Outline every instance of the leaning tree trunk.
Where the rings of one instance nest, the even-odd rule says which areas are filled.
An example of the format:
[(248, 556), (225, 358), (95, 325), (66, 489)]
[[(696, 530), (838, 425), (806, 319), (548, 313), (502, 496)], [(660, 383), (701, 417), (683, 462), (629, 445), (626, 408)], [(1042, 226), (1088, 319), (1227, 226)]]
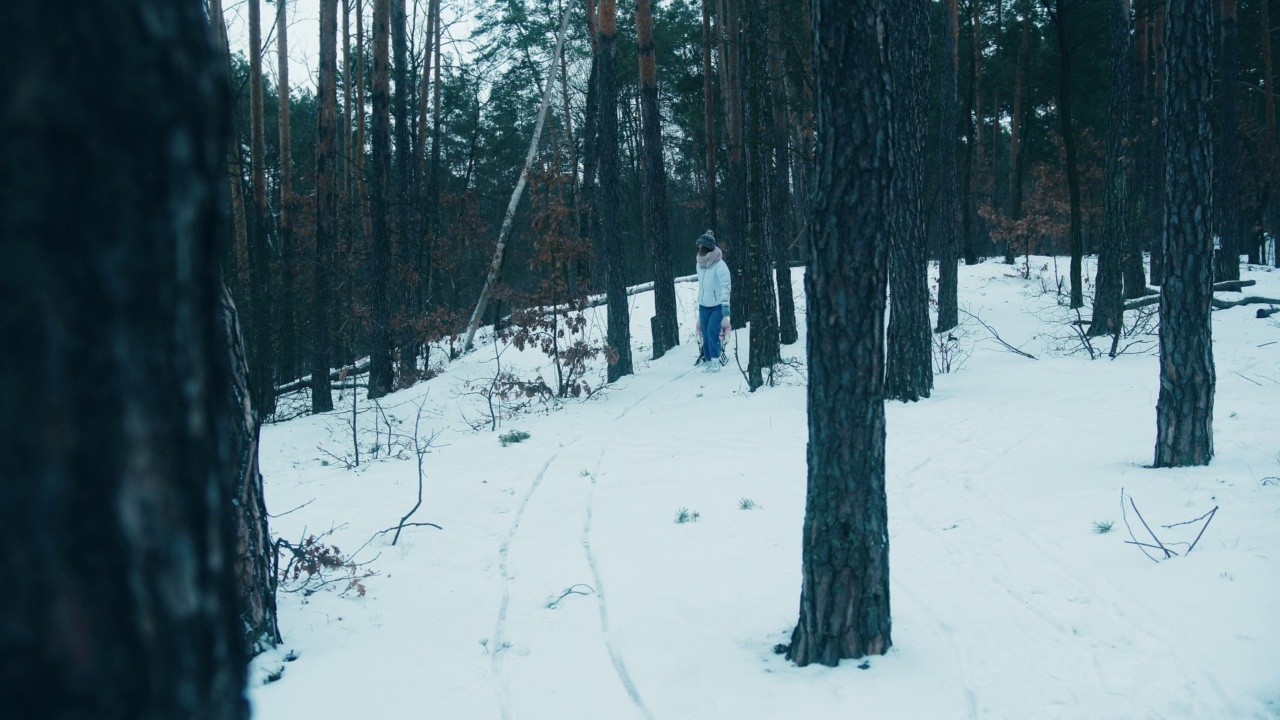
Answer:
[(274, 296), (271, 283), (267, 219), (269, 215), (265, 174), (265, 142), (262, 62), (261, 17), (259, 0), (249, 0), (250, 51), (251, 165), (253, 208), (249, 220), (251, 295), (251, 330), (250, 361), (253, 372), (255, 405), (263, 416), (271, 414), (275, 406), (275, 362), (273, 336)]
[(882, 230), (889, 223), (893, 167), (891, 83), (883, 1), (873, 0), (850, 6), (840, 0), (814, 0), (814, 53), (817, 118), (817, 158), (811, 239), (806, 278), (809, 370), (808, 397), (808, 487), (802, 545), (802, 586), (799, 617), (786, 656), (801, 666), (815, 662), (834, 667), (841, 659), (886, 653), (891, 645), (887, 516), (885, 486), (885, 416), (883, 402), (884, 309), (889, 249)]
[(1080, 185), (1075, 136), (1070, 105), (1071, 81), (1071, 49), (1068, 40), (1064, 0), (1055, 0), (1054, 23), (1057, 35), (1059, 54), (1058, 93), (1058, 111), (1061, 137), (1064, 145), (1069, 198), (1070, 226), (1069, 230), (1071, 259), (1070, 270), (1070, 308), (1079, 308), (1083, 306), (1083, 247)]
[(1130, 68), (1130, 10), (1128, 0), (1111, 0), (1109, 72), (1111, 80), (1104, 175), (1104, 236), (1100, 245), (1091, 323), (1088, 332), (1089, 336), (1104, 336), (1118, 334), (1123, 324), (1122, 264), (1131, 231), (1129, 198), (1130, 158), (1129, 143), (1131, 110), (1129, 106)]
[(748, 387), (753, 391), (763, 385), (765, 368), (771, 368), (780, 361), (780, 354), (776, 299), (771, 271), (774, 254), (767, 244), (766, 228), (769, 218), (766, 206), (766, 188), (765, 175), (769, 173), (764, 98), (768, 88), (766, 72), (768, 68), (766, 50), (765, 13), (753, 4), (742, 16), (745, 23), (744, 82), (746, 93), (748, 161), (748, 199), (747, 260), (749, 264), (746, 274), (752, 300), (748, 309), (750, 321), (750, 335), (748, 369)]
[(389, 45), (391, 0), (373, 0), (372, 154), (369, 183), (369, 194), (372, 236), (369, 301), (371, 308), (369, 332), (370, 366), (368, 397), (374, 399), (384, 396), (393, 389), (390, 276), (391, 272), (391, 247), (388, 190), (388, 177), (390, 168)]
[(630, 322), (624, 263), (625, 257), (618, 217), (620, 199), (618, 123), (616, 0), (601, 0), (599, 7), (598, 30), (598, 87), (599, 99), (598, 142), (600, 185), (598, 213), (600, 218), (606, 256), (608, 323), (607, 338), (611, 354), (606, 379), (611, 383), (633, 372), (630, 342)]
[(642, 129), (643, 134), (646, 212), (653, 272), (655, 306), (653, 348), (653, 358), (657, 359), (679, 344), (679, 337), (668, 219), (664, 159), (656, 77), (656, 66), (653, 36), (653, 20), (650, 0), (637, 0), (635, 14), (637, 28)]
[(944, 332), (958, 326), (958, 272), (959, 254), (958, 201), (959, 183), (956, 156), (958, 49), (958, 31), (957, 0), (947, 0), (943, 15), (945, 22), (943, 37), (943, 64), (941, 72), (941, 101), (939, 146), (940, 246), (937, 332)]
[(893, 189), (894, 200), (890, 220), (890, 304), (885, 381), (885, 397), (905, 401), (913, 401), (929, 397), (933, 384), (933, 377), (929, 306), (927, 242), (924, 217), (924, 153), (927, 128), (919, 119), (927, 116), (928, 102), (929, 6), (926, 0), (898, 0), (894, 5), (899, 22), (890, 25), (889, 48), (895, 88), (893, 121), (895, 133)]
[(770, 93), (772, 97), (771, 136), (774, 163), (770, 177), (770, 241), (775, 269), (779, 325), (779, 342), (784, 345), (794, 344), (798, 339), (798, 334), (789, 250), (791, 239), (791, 193), (788, 130), (790, 125), (786, 79), (785, 54), (786, 50), (782, 37), (782, 0), (768, 0), (768, 64)]
[(132, 0), (127, 11), (118, 3), (7, 2), (0, 11), (8, 42), (7, 88), (26, 88), (20, 97), (6, 91), (6, 110), (0, 117), (0, 232), (7, 260), (0, 268), (0, 332), (11, 344), (0, 367), (0, 544), (7, 579), (0, 601), (0, 716), (8, 718), (246, 718), (244, 632), (237, 609), (232, 513), (236, 408), (231, 407), (231, 376), (219, 308), (229, 97), (224, 61), (215, 52), (203, 5), (165, 0)]
[(1212, 421), (1215, 379), (1211, 326), (1212, 274), (1212, 210), (1213, 127), (1211, 122), (1213, 33), (1211, 0), (1169, 0), (1165, 19), (1166, 117), (1165, 236), (1164, 276), (1160, 296), (1160, 388), (1157, 406), (1157, 437), (1154, 466), (1159, 467), (1207, 465), (1213, 455)]
[(1240, 279), (1239, 255), (1244, 244), (1244, 231), (1240, 201), (1238, 166), (1238, 93), (1237, 89), (1238, 59), (1237, 0), (1221, 0), (1221, 50), (1218, 112), (1220, 137), (1217, 159), (1217, 194), (1213, 205), (1219, 223), (1220, 251), (1216, 258), (1214, 280), (1219, 281)]
[(336, 243), (338, 223), (338, 198), (336, 168), (335, 137), (337, 133), (336, 100), (336, 0), (320, 0), (320, 54), (316, 168), (316, 220), (311, 317), (312, 347), (311, 376), (312, 412), (317, 413), (333, 410), (330, 377), (332, 333), (331, 308), (333, 303), (330, 277), (333, 249)]

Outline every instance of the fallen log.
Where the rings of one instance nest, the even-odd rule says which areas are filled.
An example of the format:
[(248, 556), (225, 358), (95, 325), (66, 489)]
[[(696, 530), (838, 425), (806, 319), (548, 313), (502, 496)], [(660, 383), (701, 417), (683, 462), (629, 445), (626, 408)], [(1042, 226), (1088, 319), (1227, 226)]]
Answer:
[[(369, 369), (369, 364), (367, 360), (330, 371), (330, 381), (335, 382), (345, 378), (355, 377), (368, 373)], [(295, 392), (309, 386), (311, 382), (311, 376), (309, 375), (276, 387), (276, 395), (279, 396)]]
[(1231, 301), (1221, 300), (1215, 297), (1211, 299), (1212, 306), (1216, 309), (1223, 309), (1252, 304), (1265, 304), (1280, 305), (1280, 299), (1255, 296), (1247, 296), (1237, 301)]

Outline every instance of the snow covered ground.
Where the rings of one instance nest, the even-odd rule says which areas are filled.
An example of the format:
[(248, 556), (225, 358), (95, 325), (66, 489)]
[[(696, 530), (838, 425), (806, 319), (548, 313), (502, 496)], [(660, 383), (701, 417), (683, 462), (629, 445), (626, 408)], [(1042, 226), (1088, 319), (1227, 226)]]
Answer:
[[(584, 401), (504, 419), (497, 432), (470, 429), (486, 412), (468, 385), (495, 375), (492, 343), (381, 403), (395, 435), (411, 433), (418, 403), (424, 403), (420, 435), (439, 433), (425, 462), (423, 506), (411, 520), (443, 526), (407, 528), (394, 548), (387, 533), (364, 546), (355, 558), (371, 571), (363, 598), (340, 582), (313, 593), (280, 595), (283, 648), (256, 661), (251, 700), (257, 718), (614, 719), (977, 718), (1280, 718), (1280, 321), (1254, 318), (1255, 305), (1214, 312), (1216, 459), (1205, 469), (1152, 470), (1159, 367), (1150, 336), (1136, 335), (1126, 354), (1090, 361), (1058, 301), (1053, 258), (1031, 258), (1029, 279), (995, 261), (960, 269), (963, 325), (946, 344), (954, 372), (937, 375), (933, 397), (915, 404), (889, 403), (887, 472), (894, 646), (887, 656), (830, 667), (795, 668), (773, 652), (797, 621), (805, 482), (804, 327), (777, 386), (750, 394), (734, 364), (713, 375), (694, 369), (693, 286), (678, 285), (683, 345), (657, 361), (647, 362), (651, 294), (631, 299), (636, 374)], [(333, 415), (295, 419), (263, 430), (262, 466), (275, 533), (291, 540), (337, 528), (326, 540), (350, 554), (410, 510), (417, 496), (417, 462), (411, 450), (389, 459), (373, 437), (375, 417), (361, 397), (362, 463), (351, 470), (350, 392)], [(1126, 540), (1152, 541), (1131, 507), (1122, 515), (1121, 489), (1164, 543), (1191, 543), (1204, 523), (1171, 526), (1219, 508), (1192, 553), (1155, 563)], [(530, 379), (546, 358), (511, 348), (501, 354), (503, 368)], [(1280, 296), (1280, 272), (1249, 268), (1250, 294)], [(1036, 360), (1006, 351), (974, 317)], [(526, 441), (503, 447), (498, 436), (513, 429), (530, 433)], [(591, 332), (603, 335), (604, 308), (598, 309)], [(793, 284), (803, 312), (801, 270)], [(737, 333), (745, 366), (746, 330)]]

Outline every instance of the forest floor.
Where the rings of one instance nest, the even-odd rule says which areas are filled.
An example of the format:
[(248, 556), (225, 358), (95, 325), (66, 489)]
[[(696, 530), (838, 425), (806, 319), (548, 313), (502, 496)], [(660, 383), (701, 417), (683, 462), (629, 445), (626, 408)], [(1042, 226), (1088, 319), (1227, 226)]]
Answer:
[[(893, 633), (889, 654), (830, 667), (797, 668), (773, 652), (797, 621), (806, 483), (803, 272), (793, 274), (801, 334), (775, 384), (750, 394), (734, 362), (716, 374), (694, 368), (693, 285), (677, 285), (683, 346), (648, 362), (651, 293), (631, 298), (636, 373), (590, 398), (502, 417), (497, 431), (470, 427), (488, 418), (487, 403), (474, 392), (502, 368), (526, 379), (549, 374), (544, 355), (486, 342), (432, 379), (382, 400), (380, 412), (359, 398), (361, 463), (353, 468), (350, 389), (335, 412), (266, 426), (261, 456), (273, 532), (292, 541), (321, 534), (372, 574), (350, 591), (339, 570), (317, 591), (280, 593), (282, 646), (255, 661), (250, 698), (257, 718), (615, 719), (1022, 718), (1280, 718), (1280, 316), (1256, 320), (1254, 306), (1214, 311), (1216, 457), (1207, 468), (1149, 470), (1153, 458), (1158, 377), (1154, 324), (1134, 329), (1117, 357), (1090, 358), (1061, 302), (1053, 258), (1034, 257), (1028, 269), (992, 261), (960, 269), (962, 325), (937, 347), (936, 365), (951, 362), (927, 401), (887, 404), (887, 470)], [(418, 460), (409, 439), (421, 403), (420, 437), (436, 436), (423, 460), (423, 505), (409, 521), (440, 524), (406, 528), (394, 547), (389, 533), (418, 497)], [(1280, 297), (1280, 272), (1246, 267), (1250, 294)], [(1155, 544), (1143, 521), (1177, 557), (1127, 543)], [(590, 334), (603, 337), (604, 307), (591, 311)], [(529, 433), (525, 441), (504, 446), (498, 436), (514, 430)], [(747, 330), (735, 339), (745, 367)], [(597, 361), (588, 378), (596, 386), (604, 367)], [(1011, 353), (992, 333), (1032, 356)]]

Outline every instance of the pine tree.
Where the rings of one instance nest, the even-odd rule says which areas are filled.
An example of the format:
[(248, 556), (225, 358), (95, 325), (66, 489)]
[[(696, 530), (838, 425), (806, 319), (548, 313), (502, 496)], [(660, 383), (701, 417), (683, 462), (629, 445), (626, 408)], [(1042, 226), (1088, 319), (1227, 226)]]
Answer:
[(330, 275), (337, 235), (338, 215), (335, 139), (337, 133), (336, 102), (336, 0), (320, 0), (320, 26), (319, 111), (317, 132), (316, 181), (316, 219), (311, 316), (312, 348), (311, 377), (312, 413), (328, 412), (333, 409), (330, 379), (332, 328), (331, 317), (332, 295)]
[(599, 96), (598, 143), (600, 184), (599, 213), (606, 257), (608, 308), (608, 344), (614, 356), (609, 364), (607, 378), (610, 383), (633, 372), (630, 342), (630, 318), (626, 292), (625, 257), (618, 217), (620, 200), (618, 122), (616, 0), (601, 0), (599, 7), (598, 32), (598, 88)]
[(886, 5), (878, 0), (849, 4), (839, 0), (814, 0), (813, 9), (818, 162), (806, 283), (809, 369), (808, 398), (808, 490), (803, 534), (802, 585), (799, 617), (786, 656), (801, 666), (816, 662), (834, 667), (841, 659), (886, 653), (891, 646), (887, 512), (885, 494), (883, 372), (884, 309), (889, 249), (882, 230), (889, 221), (893, 167), (892, 90), (887, 42), (880, 29), (886, 25)]
[(942, 36), (943, 58), (940, 74), (940, 102), (939, 159), (940, 233), (938, 312), (936, 331), (942, 333), (958, 326), (958, 272), (959, 254), (958, 201), (959, 183), (956, 156), (958, 44), (957, 0), (947, 0), (942, 14), (945, 22)]
[(369, 337), (371, 359), (368, 394), (370, 400), (381, 397), (393, 390), (392, 357), (391, 294), (390, 282), (391, 264), (390, 210), (387, 186), (391, 160), (390, 135), (390, 94), (389, 42), (391, 11), (391, 0), (373, 0), (372, 152), (369, 187), (369, 195), (372, 232), (370, 300), (371, 310)]
[(1130, 10), (1128, 0), (1110, 0), (1111, 13), (1109, 66), (1111, 81), (1109, 100), (1104, 183), (1104, 235), (1100, 243), (1092, 318), (1088, 332), (1090, 336), (1114, 335), (1120, 331), (1123, 321), (1123, 260), (1128, 239), (1131, 234), (1129, 194), (1130, 163), (1128, 141), (1130, 134), (1131, 109), (1129, 105), (1130, 37)]

